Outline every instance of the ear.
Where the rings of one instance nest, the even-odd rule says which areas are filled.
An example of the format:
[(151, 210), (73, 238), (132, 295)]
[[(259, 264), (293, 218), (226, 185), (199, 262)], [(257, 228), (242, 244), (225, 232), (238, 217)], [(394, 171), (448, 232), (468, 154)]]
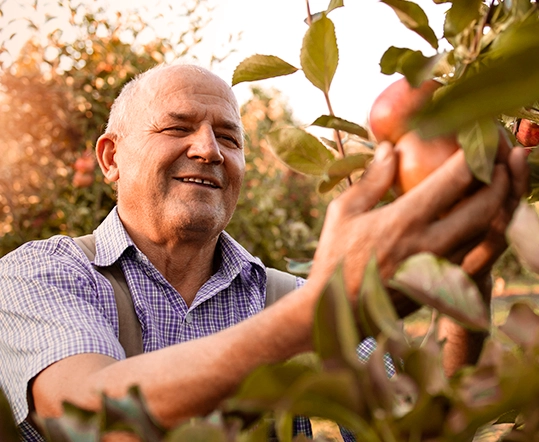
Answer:
[(115, 160), (116, 148), (117, 144), (113, 137), (109, 134), (103, 134), (98, 140), (96, 146), (96, 156), (100, 167), (104, 175), (109, 181), (114, 182), (119, 179), (119, 170)]

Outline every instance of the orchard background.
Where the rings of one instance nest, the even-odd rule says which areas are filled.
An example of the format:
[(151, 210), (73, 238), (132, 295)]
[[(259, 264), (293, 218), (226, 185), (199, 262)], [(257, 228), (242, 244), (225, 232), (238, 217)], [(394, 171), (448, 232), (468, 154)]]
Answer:
[[(368, 272), (371, 291), (370, 318), (380, 329), (379, 349), (365, 365), (357, 365), (353, 345), (358, 340), (338, 275), (320, 301), (316, 324), (317, 354), (282, 366), (263, 367), (247, 380), (240, 392), (212, 415), (186, 424), (167, 435), (151, 421), (135, 388), (126, 402), (106, 400), (103, 414), (88, 414), (67, 405), (66, 419), (44, 423), (54, 441), (70, 432), (83, 439), (90, 434), (119, 428), (135, 430), (145, 440), (188, 440), (194, 430), (202, 440), (266, 440), (269, 426), (266, 416), (276, 417), (276, 430), (282, 441), (290, 440), (291, 415), (300, 413), (337, 422), (369, 440), (421, 440), (435, 433), (438, 440), (467, 440), (490, 423), (513, 423), (519, 437), (533, 437), (537, 425), (535, 392), (539, 392), (535, 336), (527, 340), (518, 335), (516, 324), (525, 322), (529, 331), (538, 328), (532, 308), (495, 301), (495, 325), (503, 327), (504, 339), (491, 341), (486, 362), (450, 380), (438, 378), (436, 366), (439, 347), (427, 332), (432, 316), (428, 307), (406, 320), (408, 337), (422, 337), (425, 346), (401, 339), (373, 264)], [(30, 36), (22, 50), (0, 66), (0, 142), (4, 149), (0, 166), (0, 256), (31, 239), (47, 238), (55, 234), (79, 235), (93, 230), (114, 205), (114, 193), (95, 164), (92, 149), (105, 124), (111, 104), (123, 85), (137, 73), (165, 60), (188, 58), (204, 38), (204, 29), (211, 17), (211, 5), (205, 0), (179, 4), (171, 3), (168, 18), (182, 24), (183, 32), (142, 40), (153, 18), (151, 9), (111, 16), (101, 7), (62, 1), (58, 3), (76, 37), (65, 40), (62, 28), (54, 29), (44, 38), (31, 20), (22, 19)], [(247, 174), (238, 209), (227, 230), (268, 265), (304, 272), (315, 248), (327, 202), (353, 179), (359, 178), (375, 147), (368, 128), (333, 115), (327, 78), (320, 80), (317, 63), (335, 70), (339, 60), (329, 15), (344, 3), (332, 0), (324, 11), (306, 11), (308, 26), (300, 63), (308, 80), (324, 93), (329, 111), (312, 125), (330, 130), (328, 135), (316, 141), (300, 126), (279, 91), (258, 85), (251, 88), (251, 98), (241, 106), (246, 133)], [(536, 1), (489, 2), (436, 0), (452, 7), (443, 33), (456, 49), (451, 58), (439, 53), (428, 57), (403, 47), (385, 54), (380, 66), (384, 73), (404, 75), (417, 82), (441, 73), (440, 59), (457, 68), (463, 59), (471, 65), (490, 48), (476, 43), (496, 27), (489, 10), (507, 27), (500, 26), (497, 36), (513, 29), (510, 21), (538, 15)], [(539, 280), (533, 271), (525, 270), (510, 249), (497, 263), (494, 273), (498, 282), (498, 294), (534, 295)], [(233, 84), (294, 73), (297, 68), (267, 56), (243, 61), (234, 74)], [(407, 27), (436, 46), (425, 15), (410, 2), (402, 0), (383, 0)], [(405, 397), (387, 381), (381, 355), (390, 348), (404, 363), (404, 376), (397, 378), (397, 387), (405, 387), (416, 393)], [(534, 105), (515, 115), (505, 115), (508, 129), (519, 118), (536, 118)], [(537, 39), (533, 31), (524, 42), (530, 47), (532, 69), (537, 61)], [(211, 65), (224, 61), (234, 50), (233, 38), (228, 48), (211, 58)], [(7, 440), (15, 434), (8, 419), (0, 419), (0, 433)], [(450, 412), (461, 413), (457, 428), (445, 428)], [(426, 278), (435, 265), (425, 259), (421, 264)], [(308, 139), (306, 151), (294, 146), (293, 139)], [(16, 32), (1, 42), (0, 51), (7, 51)], [(308, 161), (311, 153), (322, 153), (318, 165)], [(477, 318), (456, 312), (473, 326)], [(488, 397), (494, 381), (502, 391)], [(4, 417), (9, 414), (0, 395), (0, 411)], [(305, 161), (296, 161), (293, 150), (297, 148)], [(464, 311), (474, 303), (466, 301), (457, 307)], [(348, 159), (340, 158), (334, 151), (351, 153)], [(516, 346), (503, 349), (508, 336)], [(500, 91), (500, 102), (513, 95)], [(255, 432), (242, 432), (256, 421)], [(39, 0), (28, 4), (38, 9)], [(515, 418), (516, 410), (522, 412), (520, 420)], [(475, 67), (481, 73), (482, 60)], [(529, 423), (522, 433), (522, 421)]]
[[(30, 239), (47, 238), (55, 234), (79, 235), (94, 230), (114, 204), (113, 192), (96, 165), (93, 154), (94, 143), (104, 128), (112, 101), (125, 83), (137, 73), (165, 60), (194, 58), (205, 37), (204, 30), (211, 22), (213, 6), (209, 0), (198, 0), (174, 5), (171, 1), (168, 22), (182, 23), (182, 32), (171, 32), (162, 39), (151, 29), (162, 17), (150, 10), (130, 11), (111, 17), (99, 3), (59, 2), (60, 7), (45, 19), (46, 23), (58, 21), (63, 29), (54, 29), (44, 36), (41, 29), (27, 18), (8, 23), (10, 31), (0, 43), (1, 59), (0, 72), (2, 160), (0, 164), (0, 257)], [(279, 91), (260, 84), (251, 87), (251, 98), (242, 104), (242, 114), (246, 132), (246, 156), (248, 167), (244, 188), (237, 211), (227, 230), (268, 265), (284, 269), (287, 264), (286, 258), (305, 260), (310, 258), (315, 248), (325, 209), (332, 195), (322, 195), (316, 191), (315, 180), (284, 167), (269, 150), (266, 135), (272, 129), (296, 123), (294, 113)], [(534, 274), (523, 269), (510, 251), (496, 265), (497, 288), (524, 293), (532, 291), (537, 280)], [(232, 34), (229, 40), (210, 57), (210, 65), (216, 67), (234, 53), (237, 40), (242, 36)], [(11, 40), (27, 39), (20, 52), (10, 52)], [(37, 10), (48, 1), (27, 1), (26, 7)], [(7, 0), (0, 5), (0, 13), (13, 5)], [(148, 41), (148, 34), (155, 36)]]
[[(210, 5), (205, 0), (198, 0), (185, 7), (171, 6), (171, 19), (185, 25), (183, 33), (139, 43), (138, 36), (144, 34), (154, 17), (150, 11), (119, 14), (112, 18), (98, 4), (64, 2), (58, 15), (67, 13), (75, 39), (66, 41), (60, 28), (53, 31), (44, 38), (24, 19), (17, 29), (31, 37), (12, 61), (1, 66), (0, 75), (1, 100), (0, 139), (3, 151), (0, 171), (0, 256), (31, 239), (47, 238), (55, 234), (79, 235), (95, 229), (114, 205), (113, 189), (105, 181), (94, 159), (93, 148), (106, 123), (110, 106), (124, 84), (135, 75), (165, 60), (187, 58), (204, 37), (204, 28), (211, 19)], [(269, 152), (263, 135), (273, 126), (293, 123), (293, 114), (277, 91), (252, 88), (252, 98), (241, 106), (246, 136), (247, 175), (238, 210), (228, 229), (243, 245), (269, 265), (285, 269), (285, 257), (309, 258), (315, 247), (327, 200), (316, 194), (312, 181), (278, 164)], [(214, 64), (234, 50), (232, 41), (225, 53), (215, 54)], [(9, 41), (4, 41), (4, 51), (8, 46)]]

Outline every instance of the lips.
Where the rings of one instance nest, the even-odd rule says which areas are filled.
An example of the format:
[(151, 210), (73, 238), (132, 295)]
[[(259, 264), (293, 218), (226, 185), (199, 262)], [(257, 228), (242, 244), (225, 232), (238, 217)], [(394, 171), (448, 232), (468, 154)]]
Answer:
[(220, 186), (215, 182), (211, 180), (203, 178), (195, 177), (182, 177), (180, 178), (175, 178), (175, 180), (188, 183), (193, 183), (208, 186), (212, 188), (219, 188)]

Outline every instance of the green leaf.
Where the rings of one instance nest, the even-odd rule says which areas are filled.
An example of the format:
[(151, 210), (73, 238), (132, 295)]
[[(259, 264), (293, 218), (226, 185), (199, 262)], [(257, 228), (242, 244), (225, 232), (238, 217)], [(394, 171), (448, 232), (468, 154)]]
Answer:
[(529, 181), (529, 187), (530, 191), (529, 200), (530, 203), (534, 202), (539, 201), (539, 149), (532, 149), (527, 158), (527, 162), (529, 167), (530, 172)]
[[(494, 420), (511, 410), (535, 409), (539, 386), (539, 380), (537, 376), (537, 364), (528, 357), (523, 357), (523, 351), (511, 351), (497, 340), (487, 340), (484, 346), (481, 359), (486, 352), (491, 353), (493, 346), (498, 347), (493, 354), (487, 356), (488, 363), (484, 363), (472, 370), (467, 370), (454, 385), (454, 391), (461, 400), (459, 407), (469, 423), (479, 425)], [(513, 324), (522, 330), (526, 330), (526, 323), (521, 324)]]
[(502, 326), (498, 327), (518, 345), (526, 349), (535, 349), (539, 348), (539, 318), (533, 309), (533, 303), (517, 302), (512, 305), (505, 323)]
[(486, 184), (490, 184), (499, 140), (499, 135), (498, 126), (495, 120), (491, 119), (485, 119), (474, 122), (462, 128), (459, 132), (457, 138), (459, 143), (464, 150), (467, 162), (475, 177)]
[(429, 305), (474, 330), (488, 331), (490, 323), (488, 314), (480, 293), (477, 287), (460, 267), (429, 253), (420, 253), (409, 258), (400, 266), (389, 284), (407, 295), (419, 303)]
[(359, 339), (353, 313), (347, 297), (341, 267), (339, 267), (328, 284), (318, 302), (316, 309), (313, 336), (316, 351), (324, 362), (328, 362), (333, 366), (349, 365), (353, 366), (358, 363), (356, 353), (356, 348), (359, 343)]
[(444, 37), (448, 39), (456, 36), (469, 26), (471, 22), (479, 18), (481, 13), (482, 0), (451, 0), (452, 5), (451, 8), (447, 11), (444, 26)]
[(248, 431), (242, 432), (237, 439), (237, 442), (268, 442), (268, 435), (274, 423), (274, 420), (267, 419), (263, 419), (258, 421), (254, 427)]
[(328, 7), (326, 11), (326, 14), (337, 8), (345, 6), (343, 0), (330, 0), (329, 6)]
[(251, 81), (255, 81), (287, 75), (295, 73), (298, 69), (278, 57), (270, 55), (261, 55), (257, 54), (247, 58), (238, 65), (234, 71), (232, 81), (232, 86), (242, 82)]
[(431, 57), (426, 57), (419, 51), (412, 51), (403, 55), (401, 61), (400, 72), (405, 76), (410, 84), (415, 87), (419, 87), (422, 82), (426, 80), (434, 77), (434, 73), (438, 65), (439, 61), (444, 59), (446, 55), (445, 53), (439, 53)]
[(82, 442), (94, 442), (98, 439), (100, 426), (101, 414), (83, 410), (69, 403), (63, 403), (64, 412), (61, 417), (57, 418), (39, 419), (38, 421), (44, 430), (47, 439), (56, 442), (67, 442), (76, 440)]
[(290, 361), (285, 364), (265, 365), (254, 370), (242, 383), (238, 391), (233, 398), (226, 401), (224, 408), (228, 411), (240, 410), (245, 411), (261, 411), (274, 408), (281, 399), (290, 388), (294, 384), (303, 377), (315, 372), (313, 368), (306, 365), (306, 364)]
[(377, 334), (379, 329), (384, 335), (397, 341), (402, 339), (402, 328), (397, 314), (379, 275), (376, 259), (373, 255), (366, 266), (360, 291), (359, 302), (359, 316), (362, 320), (362, 324), (368, 324), (373, 325), (377, 328), (373, 335)]
[(180, 426), (167, 434), (167, 435), (163, 442), (226, 442), (229, 440), (226, 436), (225, 430), (197, 419), (189, 422)]
[(448, 390), (448, 382), (442, 370), (442, 349), (437, 337), (434, 333), (430, 333), (420, 347), (412, 347), (406, 353), (402, 361), (402, 367), (405, 375), (413, 380), (416, 391), (412, 396), (416, 396), (412, 409), (399, 420), (399, 428), (409, 431), (413, 430), (427, 434), (438, 431), (446, 424), (450, 402), (447, 396)]
[(279, 159), (292, 169), (303, 174), (319, 176), (324, 173), (330, 161), (334, 159), (333, 154), (314, 136), (301, 129), (295, 128), (283, 128), (268, 133), (267, 138), (272, 150)]
[(277, 440), (284, 442), (292, 442), (293, 430), (293, 425), (294, 417), (290, 413), (286, 412), (277, 412), (276, 415), (276, 424)]
[(315, 120), (311, 125), (333, 129), (343, 131), (348, 133), (357, 135), (364, 138), (368, 138), (369, 135), (366, 129), (361, 126), (357, 124), (338, 117), (327, 115), (322, 115)]
[(328, 192), (336, 186), (341, 181), (347, 177), (353, 172), (359, 170), (364, 169), (373, 156), (373, 154), (367, 153), (363, 154), (350, 155), (344, 158), (337, 159), (330, 163), (325, 175), (319, 184), (318, 190), (322, 193)]
[(392, 46), (386, 50), (382, 56), (380, 63), (382, 73), (387, 75), (391, 75), (395, 73), (400, 73), (401, 71), (402, 60), (405, 56), (414, 51), (408, 48), (400, 48)]
[[(305, 377), (292, 386), (283, 402), (290, 404), (287, 410), (296, 415), (315, 416), (327, 420), (333, 421), (353, 431), (365, 431), (365, 422), (361, 419), (366, 413), (365, 397), (358, 390), (357, 376), (352, 369), (333, 371), (325, 371)], [(362, 438), (360, 440), (367, 440)]]
[(435, 95), (433, 101), (419, 113), (415, 123), (425, 138), (453, 132), (476, 120), (495, 117), (501, 114), (510, 113), (516, 109), (531, 104), (539, 99), (539, 40), (539, 21), (527, 26), (521, 26), (511, 30), (511, 36), (505, 36), (504, 40), (490, 50), (488, 55), (471, 65), (468, 70), (469, 74), (444, 88), (443, 92)]
[(328, 93), (338, 64), (339, 57), (334, 24), (325, 15), (311, 24), (304, 37), (300, 55), (301, 65), (305, 75), (310, 82), (316, 87), (326, 93)]
[(128, 431), (140, 435), (146, 442), (156, 442), (160, 441), (165, 431), (158, 426), (148, 411), (138, 387), (131, 387), (127, 395), (119, 399), (112, 398), (105, 396), (103, 410), (103, 427), (104, 431)]
[(539, 255), (537, 252), (539, 249), (539, 218), (535, 209), (524, 201), (522, 201), (515, 211), (511, 222), (507, 230), (506, 234), (508, 241), (520, 262), (524, 267), (533, 272), (539, 273)]
[(434, 49), (438, 49), (438, 39), (428, 23), (428, 17), (420, 6), (410, 1), (402, 0), (381, 0), (381, 2), (386, 4), (392, 8), (402, 23), (409, 29), (415, 32), (427, 41)]
[(20, 438), (13, 414), (9, 403), (3, 391), (0, 388), (0, 440), (4, 442), (19, 442)]
[(406, 48), (399, 48), (391, 46), (383, 55), (380, 62), (381, 72), (387, 75), (391, 75), (394, 73), (399, 73), (405, 76), (410, 84), (417, 87), (425, 80), (434, 77), (440, 62), (446, 58), (446, 53), (438, 53), (430, 57), (424, 56), (420, 51), (416, 51)]

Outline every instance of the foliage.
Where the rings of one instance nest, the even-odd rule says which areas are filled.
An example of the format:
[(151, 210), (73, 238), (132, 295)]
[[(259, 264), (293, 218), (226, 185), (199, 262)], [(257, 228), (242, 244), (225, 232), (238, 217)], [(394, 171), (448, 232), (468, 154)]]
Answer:
[[(96, 166), (92, 150), (107, 121), (110, 106), (124, 84), (135, 75), (166, 59), (193, 55), (195, 46), (201, 41), (201, 30), (208, 19), (202, 18), (208, 7), (200, 0), (179, 13), (176, 22), (189, 20), (180, 36), (147, 40), (142, 38), (149, 26), (138, 14), (120, 14), (110, 17), (101, 6), (90, 12), (82, 5), (64, 4), (71, 18), (68, 24), (77, 31), (75, 40), (63, 39), (64, 32), (52, 25), (44, 41), (37, 34), (27, 42), (17, 57), (9, 65), (6, 60), (0, 74), (0, 83), (3, 103), (0, 138), (5, 147), (7, 159), (0, 168), (0, 199), (3, 209), (0, 219), (0, 256), (31, 239), (47, 238), (55, 234), (77, 235), (94, 230), (115, 204), (115, 194)], [(277, 124), (292, 123), (291, 114), (273, 91), (274, 99), (259, 89), (254, 91), (254, 97), (242, 110), (246, 134), (246, 182), (236, 214), (228, 229), (233, 236), (268, 265), (285, 269), (285, 257), (297, 259), (310, 258), (315, 248), (325, 204), (312, 190), (313, 186), (309, 178), (291, 173), (283, 166), (277, 166), (267, 150), (261, 132)], [(4, 41), (4, 49), (9, 48), (10, 39)], [(52, 16), (48, 23), (60, 20)]]
[[(79, 235), (93, 230), (113, 207), (115, 199), (113, 191), (91, 159), (83, 171), (78, 170), (78, 158), (93, 157), (91, 152), (106, 123), (112, 102), (124, 84), (135, 75), (166, 59), (184, 56), (201, 41), (200, 32), (204, 24), (205, 0), (196, 0), (182, 10), (172, 10), (173, 18), (186, 24), (184, 32), (177, 36), (162, 36), (149, 41), (141, 41), (152, 15), (143, 16), (133, 13), (109, 17), (104, 7), (97, 4), (91, 10), (83, 3), (62, 2), (56, 16), (47, 17), (47, 23), (57, 24), (44, 36), (39, 33), (36, 25), (30, 21), (28, 27), (31, 37), (10, 64), (4, 59), (0, 75), (0, 87), (2, 114), (0, 121), (0, 143), (5, 147), (4, 160), (0, 166), (0, 256), (31, 239), (47, 238), (55, 234)], [(17, 32), (3, 41), (0, 49), (5, 55), (10, 49), (11, 37), (21, 31), (19, 22)], [(64, 37), (70, 29), (76, 36), (70, 39)], [(8, 11), (10, 3), (5, 1), (1, 7)], [(60, 19), (67, 12), (68, 18), (65, 22)], [(16, 21), (24, 23), (29, 20), (22, 18)]]
[(286, 269), (287, 260), (300, 261), (311, 259), (317, 243), (328, 199), (320, 196), (313, 192), (315, 181), (310, 177), (293, 172), (283, 165), (276, 163), (263, 135), (273, 128), (294, 123), (291, 112), (281, 100), (277, 91), (265, 91), (259, 88), (252, 88), (253, 97), (244, 104), (241, 110), (246, 139), (245, 143), (246, 175), (236, 211), (227, 229), (230, 234), (252, 253), (269, 266)]
[[(537, 353), (539, 349), (539, 319), (527, 303), (514, 303), (504, 324), (494, 328), (478, 363), (462, 370), (450, 379), (444, 377), (441, 364), (441, 344), (431, 333), (421, 337), (408, 335), (395, 321), (396, 316), (384, 287), (374, 281), (367, 282), (363, 296), (363, 314), (374, 329), (379, 330), (378, 347), (367, 361), (359, 362), (354, 350), (360, 339), (341, 276), (337, 273), (318, 303), (314, 333), (316, 354), (302, 355), (284, 364), (260, 367), (247, 378), (237, 393), (208, 416), (187, 420), (168, 432), (154, 422), (136, 387), (121, 401), (103, 397), (103, 409), (97, 413), (87, 412), (69, 404), (65, 404), (65, 414), (59, 419), (38, 420), (47, 440), (97, 440), (98, 435), (119, 432), (133, 433), (143, 441), (266, 441), (273, 425), (280, 441), (291, 441), (290, 424), (293, 415), (315, 416), (334, 421), (351, 431), (357, 439), (375, 442), (409, 440), (464, 441), (498, 426), (507, 440), (532, 440), (537, 431), (534, 418), (539, 390)], [(439, 310), (446, 313), (451, 309), (467, 317), (466, 322), (479, 328), (484, 327), (484, 314), (472, 306), (479, 306), (480, 295), (471, 293), (464, 299), (457, 284), (450, 289), (425, 292), (420, 295), (443, 306)], [(459, 267), (439, 262), (426, 254), (424, 270), (441, 289), (447, 280), (458, 280)], [(417, 288), (427, 282), (426, 276), (409, 271), (409, 263), (405, 263), (397, 272), (394, 283), (403, 287), (409, 278)], [(13, 419), (4, 412), (2, 440), (12, 442)], [(384, 353), (390, 353), (398, 363), (396, 376), (387, 378)], [(520, 411), (522, 418), (513, 427), (506, 424), (515, 421), (515, 410)], [(370, 264), (370, 276), (377, 276), (375, 261)], [(294, 441), (305, 440), (299, 435)]]
[[(534, 375), (537, 344), (533, 331), (539, 319), (528, 305), (515, 303), (504, 326), (491, 329), (486, 307), (475, 285), (458, 267), (429, 255), (417, 255), (407, 260), (389, 282), (390, 287), (399, 290), (436, 313), (448, 316), (472, 329), (491, 333), (479, 362), (448, 378), (442, 375), (441, 343), (436, 340), (437, 320), (421, 345), (402, 333), (390, 302), (373, 263), (366, 269), (360, 301), (361, 324), (377, 339), (379, 348), (365, 366), (354, 366), (347, 355), (352, 347), (353, 331), (332, 346), (333, 353), (342, 348), (341, 365), (352, 380), (344, 389), (338, 405), (349, 404), (349, 408), (335, 417), (325, 410), (317, 410), (313, 415), (326, 417), (351, 428), (360, 440), (467, 440), (505, 414), (504, 422), (514, 422), (509, 440), (525, 440), (536, 432), (535, 418), (537, 383)], [(489, 184), (501, 128), (510, 135), (521, 118), (537, 122), (539, 91), (536, 66), (524, 60), (539, 56), (539, 14), (534, 1), (434, 1), (448, 4), (442, 37), (451, 49), (443, 50), (422, 9), (414, 2), (403, 0), (381, 0), (393, 9), (404, 25), (427, 41), (435, 52), (431, 57), (407, 48), (390, 47), (383, 56), (380, 64), (383, 74), (402, 74), (414, 87), (434, 77), (443, 85), (415, 119), (412, 126), (425, 138), (449, 134), (456, 136), (472, 171), (478, 180)], [(336, 144), (332, 145), (297, 127), (280, 128), (270, 132), (267, 137), (274, 152), (292, 169), (319, 178), (319, 190), (327, 190), (363, 171), (368, 163), (369, 150), (361, 152), (362, 158), (355, 158), (346, 143), (354, 135), (366, 148), (377, 146), (368, 130), (354, 123), (328, 124), (340, 120), (332, 111), (330, 96), (331, 83), (338, 65), (338, 48), (333, 24), (328, 16), (332, 10), (345, 5), (331, 3), (327, 10), (308, 17), (309, 27), (305, 35), (299, 61), (301, 69), (290, 65), (286, 74), (279, 68), (284, 62), (277, 57), (258, 54), (243, 61), (236, 69), (232, 83), (260, 80), (264, 69), (268, 78), (303, 71), (307, 80), (324, 94), (330, 113), (317, 119), (315, 123), (334, 130)], [(530, 271), (539, 272), (536, 254), (539, 223), (537, 215), (530, 206), (522, 205), (507, 236), (519, 258)], [(308, 408), (293, 408), (295, 403), (287, 391), (270, 403), (258, 397), (254, 389), (245, 411), (276, 409), (281, 417), (283, 412), (277, 405), (287, 404), (286, 413), (314, 413)], [(342, 323), (349, 316), (334, 308), (335, 317), (323, 327), (321, 323), (329, 314), (319, 312), (314, 330), (324, 329), (324, 335), (342, 337)], [(531, 171), (529, 202), (536, 201), (538, 152), (534, 150), (528, 157)], [(381, 354), (389, 352), (398, 363), (399, 374), (389, 381), (385, 379)], [(319, 349), (323, 364), (331, 368), (325, 353)], [(297, 400), (301, 402), (314, 392), (310, 390)], [(324, 389), (325, 399), (329, 404), (331, 391)], [(349, 134), (343, 143), (341, 133)], [(338, 166), (341, 174), (331, 173)], [(296, 382), (289, 389), (295, 392)]]
[[(528, 304), (519, 302), (513, 305), (503, 325), (489, 325), (487, 310), (476, 287), (461, 268), (427, 253), (405, 260), (388, 283), (433, 311), (434, 327), (419, 339), (403, 330), (380, 278), (375, 260), (367, 264), (357, 313), (348, 304), (341, 273), (337, 271), (318, 303), (313, 334), (317, 352), (277, 365), (261, 367), (249, 376), (236, 394), (209, 416), (189, 420), (167, 433), (153, 422), (136, 390), (122, 402), (105, 398), (101, 413), (86, 413), (68, 404), (63, 418), (41, 422), (46, 432), (56, 435), (75, 434), (91, 441), (101, 432), (124, 430), (135, 432), (144, 440), (266, 441), (271, 428), (270, 419), (275, 420), (275, 431), (280, 441), (291, 441), (292, 416), (299, 414), (333, 420), (353, 432), (359, 441), (454, 441), (471, 440), (488, 429), (506, 424), (503, 440), (535, 440), (537, 432), (537, 398), (539, 394), (539, 317)], [(469, 163), (477, 177), (488, 182), (494, 156), (489, 135), (500, 123), (509, 128), (520, 117), (532, 118), (535, 100), (539, 100), (537, 66), (539, 43), (537, 3), (526, 0), (489, 2), (460, 0), (434, 2), (449, 4), (443, 36), (453, 49), (428, 57), (405, 48), (389, 48), (381, 62), (382, 72), (404, 74), (414, 85), (434, 76), (444, 78), (446, 85), (414, 123), (426, 135), (457, 131)], [(275, 119), (262, 113), (259, 121), (271, 128), (268, 138), (272, 149), (291, 169), (317, 177), (319, 190), (328, 191), (361, 176), (376, 146), (367, 129), (333, 115), (329, 93), (338, 62), (338, 47), (329, 13), (344, 3), (332, 0), (326, 11), (307, 16), (309, 24), (299, 61), (307, 79), (325, 95), (329, 113), (316, 120), (316, 125), (334, 130), (334, 140), (317, 138), (302, 128), (274, 126)], [(490, 333), (479, 361), (447, 378), (443, 373), (441, 356), (442, 342), (437, 341), (435, 332), (441, 315), (449, 316), (472, 329)], [(523, 205), (510, 236), (513, 245), (531, 271), (539, 272), (529, 233), (539, 227), (532, 206)], [(234, 83), (287, 74), (297, 71), (273, 56), (258, 55), (241, 63), (234, 74)], [(420, 6), (405, 0), (381, 0), (395, 11), (404, 25), (430, 43), (436, 51), (440, 46)], [(360, 362), (355, 355), (356, 346), (365, 335), (375, 336), (378, 346), (368, 361)], [(383, 355), (391, 354), (398, 374), (388, 379)], [(247, 194), (261, 188), (255, 174), (253, 185), (246, 190)], [(353, 317), (363, 318), (361, 334), (357, 329)], [(265, 106), (271, 109), (271, 102), (255, 91)], [(537, 161), (536, 153), (530, 154), (530, 165)]]

